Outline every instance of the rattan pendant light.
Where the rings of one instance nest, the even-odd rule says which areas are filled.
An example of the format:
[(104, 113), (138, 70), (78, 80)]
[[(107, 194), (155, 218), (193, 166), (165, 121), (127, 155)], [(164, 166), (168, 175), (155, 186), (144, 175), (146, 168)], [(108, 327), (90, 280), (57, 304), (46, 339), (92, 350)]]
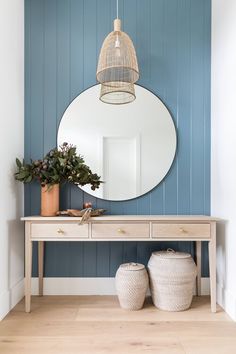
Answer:
[(126, 33), (121, 31), (121, 20), (117, 18), (114, 21), (114, 31), (108, 34), (103, 43), (100, 53), (97, 69), (97, 80), (102, 84), (109, 86), (116, 86), (120, 83), (135, 83), (139, 77), (139, 73), (137, 59), (135, 49), (133, 44), (130, 38)]
[(100, 96), (100, 100), (105, 103), (112, 104), (123, 104), (130, 103), (135, 100), (136, 96), (135, 93), (134, 84), (128, 84), (119, 86), (121, 87), (115, 86), (107, 86), (102, 84), (101, 87)]
[(118, 0), (117, 1), (117, 17), (114, 21), (114, 29), (105, 39), (102, 46), (99, 57), (96, 76), (99, 83), (101, 83), (101, 93), (100, 98), (104, 103), (119, 104), (132, 102), (135, 99), (134, 84), (139, 78), (139, 72), (137, 59), (135, 49), (131, 39), (125, 32), (121, 31), (121, 21), (118, 17)]

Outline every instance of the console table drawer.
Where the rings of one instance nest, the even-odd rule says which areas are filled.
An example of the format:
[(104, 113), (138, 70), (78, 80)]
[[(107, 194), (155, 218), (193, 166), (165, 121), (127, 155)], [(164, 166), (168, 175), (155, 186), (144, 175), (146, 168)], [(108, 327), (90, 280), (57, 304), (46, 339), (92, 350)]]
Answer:
[(210, 224), (177, 224), (153, 223), (152, 230), (152, 237), (155, 238), (169, 238), (167, 237), (174, 238), (172, 237), (181, 238), (187, 238), (191, 237), (196, 238), (210, 238)]
[(88, 224), (81, 225), (80, 226), (78, 222), (72, 222), (68, 223), (32, 223), (31, 228), (31, 237), (32, 239), (37, 238), (35, 239), (46, 238), (80, 238), (88, 238)]
[(149, 238), (149, 223), (96, 223), (92, 223), (92, 238), (95, 239), (101, 239), (112, 238), (116, 239), (123, 238), (127, 239), (128, 238)]

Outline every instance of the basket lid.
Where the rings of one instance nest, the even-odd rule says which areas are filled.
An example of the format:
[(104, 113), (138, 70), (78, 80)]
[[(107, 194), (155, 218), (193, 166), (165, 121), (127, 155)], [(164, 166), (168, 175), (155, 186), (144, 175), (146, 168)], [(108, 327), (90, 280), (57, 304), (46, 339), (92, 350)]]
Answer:
[(146, 267), (143, 264), (130, 262), (131, 263), (125, 263), (120, 265), (120, 267), (122, 270), (131, 271), (136, 271), (144, 269)]
[(191, 254), (182, 252), (177, 252), (172, 249), (167, 249), (167, 251), (163, 251), (153, 252), (152, 255), (156, 257), (159, 257), (163, 259), (183, 259), (190, 258), (191, 256)]

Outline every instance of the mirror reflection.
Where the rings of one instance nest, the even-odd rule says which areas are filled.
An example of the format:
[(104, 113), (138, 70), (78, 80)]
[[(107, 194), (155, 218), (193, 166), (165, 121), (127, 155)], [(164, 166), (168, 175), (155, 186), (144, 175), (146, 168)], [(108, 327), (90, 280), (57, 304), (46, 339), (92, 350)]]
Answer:
[(100, 176), (104, 182), (98, 190), (92, 191), (88, 185), (81, 188), (96, 197), (108, 200), (126, 200), (134, 198), (146, 193), (160, 183), (170, 168), (174, 159), (177, 141), (175, 127), (171, 116), (167, 108), (159, 98), (148, 90), (135, 84), (136, 100), (128, 105), (111, 105), (103, 103), (98, 99), (101, 85), (96, 85), (83, 92), (73, 100), (66, 110), (61, 120), (58, 132), (58, 146), (67, 141), (77, 146), (77, 150), (84, 158), (87, 165)]

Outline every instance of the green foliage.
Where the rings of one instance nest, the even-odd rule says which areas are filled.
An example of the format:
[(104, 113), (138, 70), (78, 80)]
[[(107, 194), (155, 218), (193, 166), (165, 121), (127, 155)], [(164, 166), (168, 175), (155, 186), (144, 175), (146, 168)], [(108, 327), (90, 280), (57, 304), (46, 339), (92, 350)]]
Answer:
[(42, 187), (43, 186), (48, 185), (49, 187), (55, 184), (67, 182), (82, 186), (89, 184), (91, 185), (91, 189), (94, 190), (100, 186), (100, 176), (92, 172), (90, 168), (83, 162), (85, 162), (82, 156), (76, 154), (76, 147), (67, 143), (63, 143), (59, 148), (60, 149), (55, 148), (48, 152), (42, 160), (35, 160), (28, 164), (23, 161), (21, 162), (17, 157), (16, 161), (17, 171), (15, 174), (15, 179), (24, 183), (28, 183), (34, 180), (38, 180)]

